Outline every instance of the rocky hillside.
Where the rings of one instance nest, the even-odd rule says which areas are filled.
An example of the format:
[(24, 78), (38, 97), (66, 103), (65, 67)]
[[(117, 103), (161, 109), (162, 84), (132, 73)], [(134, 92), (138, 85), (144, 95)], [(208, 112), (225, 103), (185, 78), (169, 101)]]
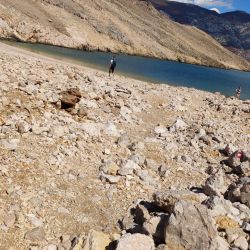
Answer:
[(11, 47), (0, 43), (0, 237), (0, 249), (41, 250), (168, 250), (184, 249), (225, 250), (232, 249), (247, 250), (249, 245), (250, 219), (250, 139), (249, 135), (250, 101), (243, 101), (192, 89), (146, 83), (118, 76), (109, 78), (108, 74), (53, 60)]
[(194, 26), (204, 31), (209, 34), (225, 47), (238, 54), (250, 61), (250, 14), (241, 11), (237, 11), (219, 14), (214, 11), (209, 10), (195, 5), (163, 0), (150, 0), (151, 3), (159, 10), (163, 12), (169, 16), (173, 20), (180, 23)]
[(120, 52), (163, 58), (185, 62), (227, 68), (250, 70), (250, 65), (239, 57), (225, 49), (218, 43), (205, 33), (195, 28), (178, 24), (170, 20), (164, 15), (158, 12), (148, 1), (130, 0), (117, 0), (113, 1), (99, 0), (38, 0), (40, 1), (26, 0), (22, 1), (16, 0), (0, 0), (0, 37), (14, 39), (22, 41), (45, 43), (68, 47), (93, 50)]

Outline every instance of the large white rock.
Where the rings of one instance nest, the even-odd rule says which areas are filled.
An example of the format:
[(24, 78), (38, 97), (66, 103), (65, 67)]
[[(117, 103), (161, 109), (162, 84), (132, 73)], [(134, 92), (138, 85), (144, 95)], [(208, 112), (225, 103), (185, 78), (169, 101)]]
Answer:
[(151, 237), (141, 234), (135, 234), (131, 235), (129, 234), (125, 234), (119, 241), (116, 250), (154, 250), (155, 248), (153, 239)]
[(177, 119), (175, 125), (176, 129), (181, 130), (183, 130), (187, 128), (187, 124), (182, 120), (181, 119)]
[(103, 124), (90, 122), (86, 122), (86, 123), (81, 124), (81, 129), (85, 132), (90, 136), (99, 136), (101, 133), (102, 128), (103, 130)]
[(19, 139), (2, 139), (0, 142), (5, 149), (12, 151), (16, 150), (20, 141)]
[(157, 134), (163, 134), (167, 132), (167, 131), (166, 127), (165, 127), (161, 125), (158, 126), (154, 128), (154, 132)]
[(241, 250), (247, 250), (248, 248), (248, 243), (246, 239), (242, 236), (239, 237), (239, 238), (234, 241), (234, 246), (240, 249)]

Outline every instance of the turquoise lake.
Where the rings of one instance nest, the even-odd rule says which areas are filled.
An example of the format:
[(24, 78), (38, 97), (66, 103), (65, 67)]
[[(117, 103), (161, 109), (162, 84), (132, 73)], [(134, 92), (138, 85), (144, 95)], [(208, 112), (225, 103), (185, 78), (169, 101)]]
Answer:
[[(204, 90), (211, 92), (220, 92), (227, 96), (233, 96), (238, 85), (242, 87), (241, 99), (250, 99), (250, 72), (246, 72), (234, 70), (227, 70), (194, 65), (150, 58), (137, 56), (131, 56), (123, 54), (116, 54), (117, 62), (116, 72), (120, 74), (132, 77), (140, 80), (144, 80), (156, 83), (165, 83), (177, 86), (184, 86)], [(58, 59), (73, 62), (86, 66), (106, 71), (108, 71), (109, 62), (112, 56), (112, 53), (98, 52), (89, 52), (63, 48), (49, 45), (36, 44), (13, 42), (5, 42), (5, 43), (37, 53), (49, 56)]]

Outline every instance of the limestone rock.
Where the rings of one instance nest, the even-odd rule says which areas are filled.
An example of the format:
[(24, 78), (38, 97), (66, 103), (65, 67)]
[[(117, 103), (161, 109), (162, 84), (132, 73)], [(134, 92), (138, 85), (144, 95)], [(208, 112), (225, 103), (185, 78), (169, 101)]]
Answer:
[(97, 231), (93, 230), (91, 230), (88, 235), (86, 240), (85, 241), (82, 249), (85, 250), (106, 250), (110, 243), (110, 239), (108, 235), (102, 232)]
[(45, 238), (45, 233), (43, 228), (42, 227), (38, 227), (36, 228), (35, 228), (29, 231), (25, 234), (25, 239), (29, 240), (33, 242), (39, 241), (43, 241)]
[(119, 168), (118, 174), (124, 176), (133, 174), (134, 170), (138, 169), (139, 167), (134, 161), (130, 160), (129, 160), (124, 164), (123, 165), (120, 169)]
[(0, 139), (0, 144), (6, 149), (12, 151), (16, 150), (20, 141), (19, 139), (2, 139), (1, 141)]
[(225, 230), (226, 234), (226, 238), (230, 245), (231, 244), (238, 238), (241, 237), (246, 238), (247, 236), (245, 232), (240, 228), (238, 227), (234, 227), (236, 228), (228, 228)]
[(155, 186), (157, 185), (157, 183), (155, 179), (151, 176), (148, 170), (141, 170), (137, 171), (137, 177), (138, 175), (140, 179), (148, 185)]
[(235, 207), (233, 205), (229, 200), (224, 199), (224, 197), (212, 196), (210, 198), (203, 202), (210, 210), (211, 208), (211, 215), (214, 217), (230, 215), (231, 218), (237, 217), (240, 213), (239, 209), (238, 209)]
[(25, 122), (20, 122), (16, 124), (16, 127), (18, 131), (20, 134), (27, 133), (31, 128), (29, 124)]
[(169, 172), (168, 168), (164, 165), (161, 165), (158, 169), (159, 176), (164, 178), (168, 176)]
[[(179, 201), (174, 205), (173, 212), (170, 217), (167, 225), (165, 231), (165, 241), (170, 250), (179, 249), (214, 249), (215, 245), (215, 241), (214, 240), (217, 235), (217, 233), (213, 225), (212, 219), (209, 215), (207, 208), (203, 205), (195, 204), (185, 201)], [(193, 233), (198, 232), (200, 233)]]
[(81, 97), (81, 93), (80, 93), (79, 89), (75, 88), (72, 88), (68, 90), (60, 93), (61, 95), (61, 108), (63, 109), (67, 109), (74, 108), (75, 104), (79, 102)]
[(109, 161), (105, 163), (100, 167), (101, 172), (102, 170), (105, 174), (112, 175), (116, 175), (119, 169), (119, 167), (116, 163), (112, 161)]
[(160, 125), (154, 128), (154, 132), (157, 134), (163, 134), (167, 132), (167, 131), (166, 127)]
[(214, 249), (223, 250), (228, 250), (230, 249), (230, 245), (228, 243), (224, 238), (217, 236), (215, 240), (215, 242), (216, 248)]
[(214, 196), (215, 195), (219, 196), (223, 195), (226, 191), (227, 190), (227, 186), (225, 184), (224, 180), (225, 176), (224, 173), (222, 169), (219, 170), (219, 171), (211, 175), (206, 181), (204, 186), (203, 187), (203, 191), (206, 195), (210, 196)]
[(111, 184), (116, 184), (121, 180), (121, 176), (115, 176), (102, 173), (101, 172), (100, 179), (103, 180), (104, 180), (110, 183)]
[(242, 179), (235, 185), (233, 185), (230, 187), (227, 195), (229, 200), (233, 202), (240, 202), (246, 205), (250, 208), (250, 179), (248, 178), (244, 179)]
[(168, 191), (158, 192), (154, 193), (153, 197), (156, 204), (167, 212), (172, 213), (176, 203), (181, 200), (186, 201), (188, 201), (194, 203), (199, 203), (199, 198), (196, 194), (189, 191), (179, 191), (172, 190)]
[(154, 250), (155, 248), (154, 242), (153, 239), (148, 236), (141, 234), (135, 234), (131, 235), (129, 234), (125, 234), (118, 242), (116, 250)]
[(173, 126), (171, 127), (170, 128), (170, 132), (181, 131), (185, 130), (187, 128), (187, 124), (182, 120), (181, 119), (177, 119)]
[(234, 169), (236, 173), (242, 176), (250, 177), (250, 161), (247, 161), (243, 162), (238, 166)]
[(52, 244), (51, 244), (47, 246), (46, 245), (46, 250), (57, 250), (58, 249), (56, 245)]
[(241, 250), (248, 250), (248, 243), (246, 239), (247, 238), (245, 238), (241, 236), (234, 241), (234, 246), (237, 247)]

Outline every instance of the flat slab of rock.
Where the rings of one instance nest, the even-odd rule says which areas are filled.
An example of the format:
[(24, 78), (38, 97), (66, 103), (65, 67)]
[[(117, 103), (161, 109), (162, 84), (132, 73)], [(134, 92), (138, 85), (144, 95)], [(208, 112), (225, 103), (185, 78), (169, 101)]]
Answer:
[(116, 250), (154, 250), (155, 248), (154, 242), (152, 238), (148, 236), (141, 234), (132, 234), (134, 235), (127, 234), (129, 235), (124, 235), (118, 242), (118, 244)]
[(25, 239), (29, 240), (33, 242), (42, 241), (45, 239), (45, 233), (42, 227), (38, 227), (36, 228), (35, 228), (29, 231), (25, 234)]
[(177, 202), (181, 200), (188, 201), (194, 203), (198, 203), (200, 202), (199, 198), (195, 193), (188, 191), (178, 191), (170, 190), (168, 191), (160, 192), (156, 192), (153, 196), (154, 200), (159, 207), (160, 207), (167, 212), (171, 213), (173, 210), (176, 203)]
[(12, 151), (16, 150), (20, 141), (19, 139), (2, 139), (1, 141), (0, 139), (0, 144), (6, 149)]

